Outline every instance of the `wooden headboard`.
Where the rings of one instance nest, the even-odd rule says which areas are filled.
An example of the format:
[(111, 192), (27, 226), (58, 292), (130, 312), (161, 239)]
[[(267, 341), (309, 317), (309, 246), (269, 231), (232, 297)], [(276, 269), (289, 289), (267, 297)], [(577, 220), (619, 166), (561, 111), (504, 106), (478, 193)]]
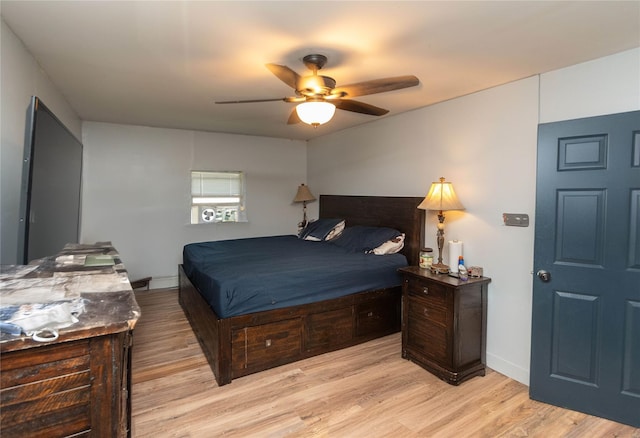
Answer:
[(394, 228), (405, 233), (405, 245), (402, 252), (407, 258), (410, 265), (419, 265), (419, 254), (424, 242), (425, 211), (416, 208), (424, 199), (417, 197), (388, 197), (366, 196), (320, 195), (319, 218), (345, 218), (347, 226), (361, 225), (368, 226), (382, 226)]

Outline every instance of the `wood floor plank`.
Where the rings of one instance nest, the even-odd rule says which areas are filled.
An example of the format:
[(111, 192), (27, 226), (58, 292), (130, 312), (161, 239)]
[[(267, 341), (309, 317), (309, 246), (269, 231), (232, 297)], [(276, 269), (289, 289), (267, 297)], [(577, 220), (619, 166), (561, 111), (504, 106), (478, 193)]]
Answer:
[(484, 377), (476, 377), (457, 387), (445, 383), (415, 364), (400, 358), (401, 336), (396, 334), (343, 350), (326, 354), (237, 379), (228, 385), (218, 387), (197, 341), (178, 303), (176, 290), (138, 291), (136, 297), (143, 313), (134, 332), (132, 406), (133, 436), (158, 438), (243, 437), (401, 437), (405, 438), (460, 437), (617, 437), (640, 438), (640, 429), (530, 400), (527, 387), (492, 370)]

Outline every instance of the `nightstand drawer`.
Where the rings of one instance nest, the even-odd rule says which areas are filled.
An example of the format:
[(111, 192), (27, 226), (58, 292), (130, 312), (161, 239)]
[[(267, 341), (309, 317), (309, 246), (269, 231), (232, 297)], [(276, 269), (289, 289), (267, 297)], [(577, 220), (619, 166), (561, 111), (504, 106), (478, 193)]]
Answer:
[(437, 300), (444, 302), (446, 298), (446, 288), (438, 283), (424, 281), (413, 279), (408, 280), (408, 291), (409, 295), (413, 295), (432, 300)]
[(445, 300), (437, 300), (414, 296), (410, 296), (407, 301), (408, 305), (407, 314), (408, 318), (417, 318), (427, 320), (433, 323), (444, 325), (447, 325), (447, 309)]
[(447, 308), (446, 291), (438, 285), (427, 285), (417, 282), (409, 282), (408, 295), (409, 308), (408, 315), (411, 318), (416, 318), (427, 319), (438, 324), (446, 325), (447, 321)]
[(432, 320), (425, 318), (423, 313), (425, 309), (424, 305), (419, 304), (417, 300), (408, 300), (408, 307), (407, 311), (408, 315), (406, 344), (406, 348), (413, 351), (413, 353), (420, 356), (429, 357), (443, 364), (449, 364), (450, 360), (448, 336), (446, 326), (439, 322), (437, 323)]

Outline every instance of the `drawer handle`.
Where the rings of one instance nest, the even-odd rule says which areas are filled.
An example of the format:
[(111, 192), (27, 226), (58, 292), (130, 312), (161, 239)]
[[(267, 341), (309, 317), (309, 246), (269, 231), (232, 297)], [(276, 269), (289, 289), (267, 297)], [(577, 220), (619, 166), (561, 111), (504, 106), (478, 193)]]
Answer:
[(265, 342), (265, 347), (270, 347), (272, 343), (271, 339), (267, 339)]
[(426, 316), (430, 315), (429, 314), (428, 308), (423, 308), (423, 314)]
[(374, 313), (373, 315), (373, 312), (368, 312), (367, 315), (368, 318), (373, 317)]
[(428, 286), (427, 288), (426, 286), (422, 288), (422, 292), (427, 295), (429, 294), (429, 291)]

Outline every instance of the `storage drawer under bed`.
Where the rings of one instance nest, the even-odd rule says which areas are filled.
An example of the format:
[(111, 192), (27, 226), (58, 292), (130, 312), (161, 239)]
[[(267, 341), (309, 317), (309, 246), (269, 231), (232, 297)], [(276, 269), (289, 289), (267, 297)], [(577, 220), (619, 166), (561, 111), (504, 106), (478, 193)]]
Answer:
[(301, 355), (302, 341), (300, 318), (286, 320), (257, 326), (240, 328), (232, 331), (232, 370), (234, 377), (249, 374), (265, 368), (265, 363), (271, 367), (290, 362)]
[(381, 335), (392, 332), (400, 329), (400, 302), (396, 294), (385, 293), (380, 295), (379, 300), (369, 300), (356, 304), (356, 336), (362, 336)]

